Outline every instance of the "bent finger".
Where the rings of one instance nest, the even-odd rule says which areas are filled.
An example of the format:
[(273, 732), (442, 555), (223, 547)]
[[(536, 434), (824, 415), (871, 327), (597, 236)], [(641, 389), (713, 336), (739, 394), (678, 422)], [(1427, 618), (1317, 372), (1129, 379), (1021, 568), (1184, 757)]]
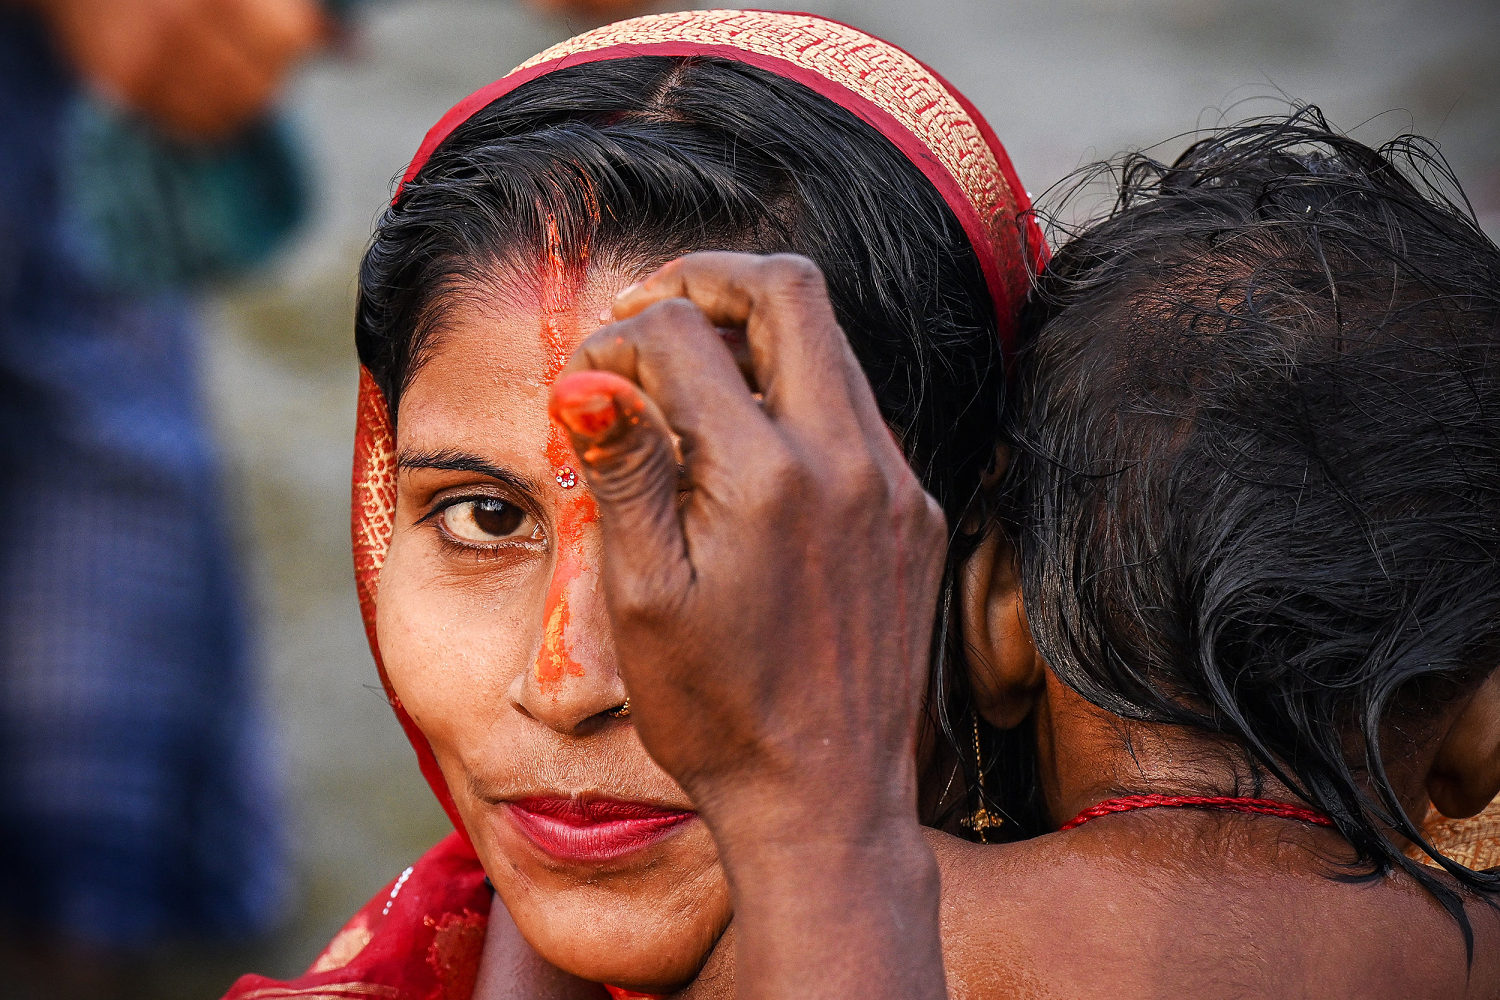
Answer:
[(616, 298), (614, 314), (626, 318), (665, 299), (683, 297), (701, 309), (711, 324), (745, 330), (751, 370), (773, 418), (786, 418), (844, 436), (858, 428), (866, 436), (884, 432), (884, 425), (863, 372), (834, 313), (822, 272), (808, 259), (786, 254), (767, 256), (725, 252), (691, 254), (666, 265)]
[(678, 510), (678, 467), (670, 433), (659, 411), (632, 382), (611, 372), (583, 371), (562, 376), (551, 387), (549, 415), (568, 434), (600, 512), (599, 524), (605, 547), (604, 574), (607, 602), (620, 624), (669, 620), (686, 601), (695, 575)]
[(714, 490), (734, 468), (744, 468), (746, 458), (773, 433), (771, 426), (738, 370), (731, 351), (699, 308), (683, 299), (668, 299), (630, 318), (603, 328), (588, 337), (574, 353), (563, 373), (588, 370), (608, 371), (636, 383), (661, 410), (672, 430), (680, 437), (684, 463), (690, 485)]

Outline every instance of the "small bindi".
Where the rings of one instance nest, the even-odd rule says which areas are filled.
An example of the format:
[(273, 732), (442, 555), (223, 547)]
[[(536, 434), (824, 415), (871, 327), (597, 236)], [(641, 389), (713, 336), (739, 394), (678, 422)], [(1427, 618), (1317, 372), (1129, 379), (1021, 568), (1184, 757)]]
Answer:
[(559, 486), (564, 489), (572, 489), (578, 484), (578, 477), (576, 473), (572, 468), (564, 466), (559, 468), (555, 474), (555, 479)]

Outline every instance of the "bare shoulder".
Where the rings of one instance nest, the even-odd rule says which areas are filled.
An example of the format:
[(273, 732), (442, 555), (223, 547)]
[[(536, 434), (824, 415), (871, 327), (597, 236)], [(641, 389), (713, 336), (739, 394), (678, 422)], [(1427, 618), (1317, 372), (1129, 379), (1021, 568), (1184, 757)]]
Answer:
[(1168, 827), (1149, 838), (1119, 828), (1094, 836), (1046, 836), (1015, 844), (980, 846), (935, 833), (930, 837), (942, 872), (944, 954), (951, 996), (964, 1000), (1065, 997), (1117, 1000), (1166, 995), (1206, 997), (1426, 998), (1500, 1000), (1500, 909), (1476, 898), (1466, 907), (1475, 944), (1470, 965), (1459, 923), (1409, 877), (1398, 875), (1353, 885), (1327, 877), (1327, 866), (1243, 864), (1231, 843), (1212, 844)]

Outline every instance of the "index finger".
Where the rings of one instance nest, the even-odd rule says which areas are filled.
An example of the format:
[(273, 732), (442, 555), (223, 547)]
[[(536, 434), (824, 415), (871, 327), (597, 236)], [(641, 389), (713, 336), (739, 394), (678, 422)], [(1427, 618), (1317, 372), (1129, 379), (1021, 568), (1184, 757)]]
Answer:
[(702, 252), (672, 261), (618, 296), (612, 308), (617, 319), (633, 316), (656, 302), (671, 298), (689, 299), (716, 326), (744, 328), (754, 382), (764, 395), (766, 411), (774, 417), (789, 416), (838, 431), (884, 432), (884, 424), (865, 377), (834, 314), (822, 272), (808, 259), (788, 254), (765, 256), (726, 252)]

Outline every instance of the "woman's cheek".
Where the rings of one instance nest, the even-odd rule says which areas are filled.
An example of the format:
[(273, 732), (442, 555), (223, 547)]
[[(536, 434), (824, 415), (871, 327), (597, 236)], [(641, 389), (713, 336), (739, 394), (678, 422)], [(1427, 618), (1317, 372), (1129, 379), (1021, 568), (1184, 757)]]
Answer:
[(457, 750), (473, 739), (482, 739), (495, 712), (504, 706), (511, 678), (528, 666), (532, 655), (523, 646), (529, 632), (510, 609), (470, 581), (426, 579), (412, 569), (409, 549), (395, 541), (382, 571), (377, 597), (376, 631), (381, 658), (392, 687), (406, 710), (438, 752), (440, 744)]

